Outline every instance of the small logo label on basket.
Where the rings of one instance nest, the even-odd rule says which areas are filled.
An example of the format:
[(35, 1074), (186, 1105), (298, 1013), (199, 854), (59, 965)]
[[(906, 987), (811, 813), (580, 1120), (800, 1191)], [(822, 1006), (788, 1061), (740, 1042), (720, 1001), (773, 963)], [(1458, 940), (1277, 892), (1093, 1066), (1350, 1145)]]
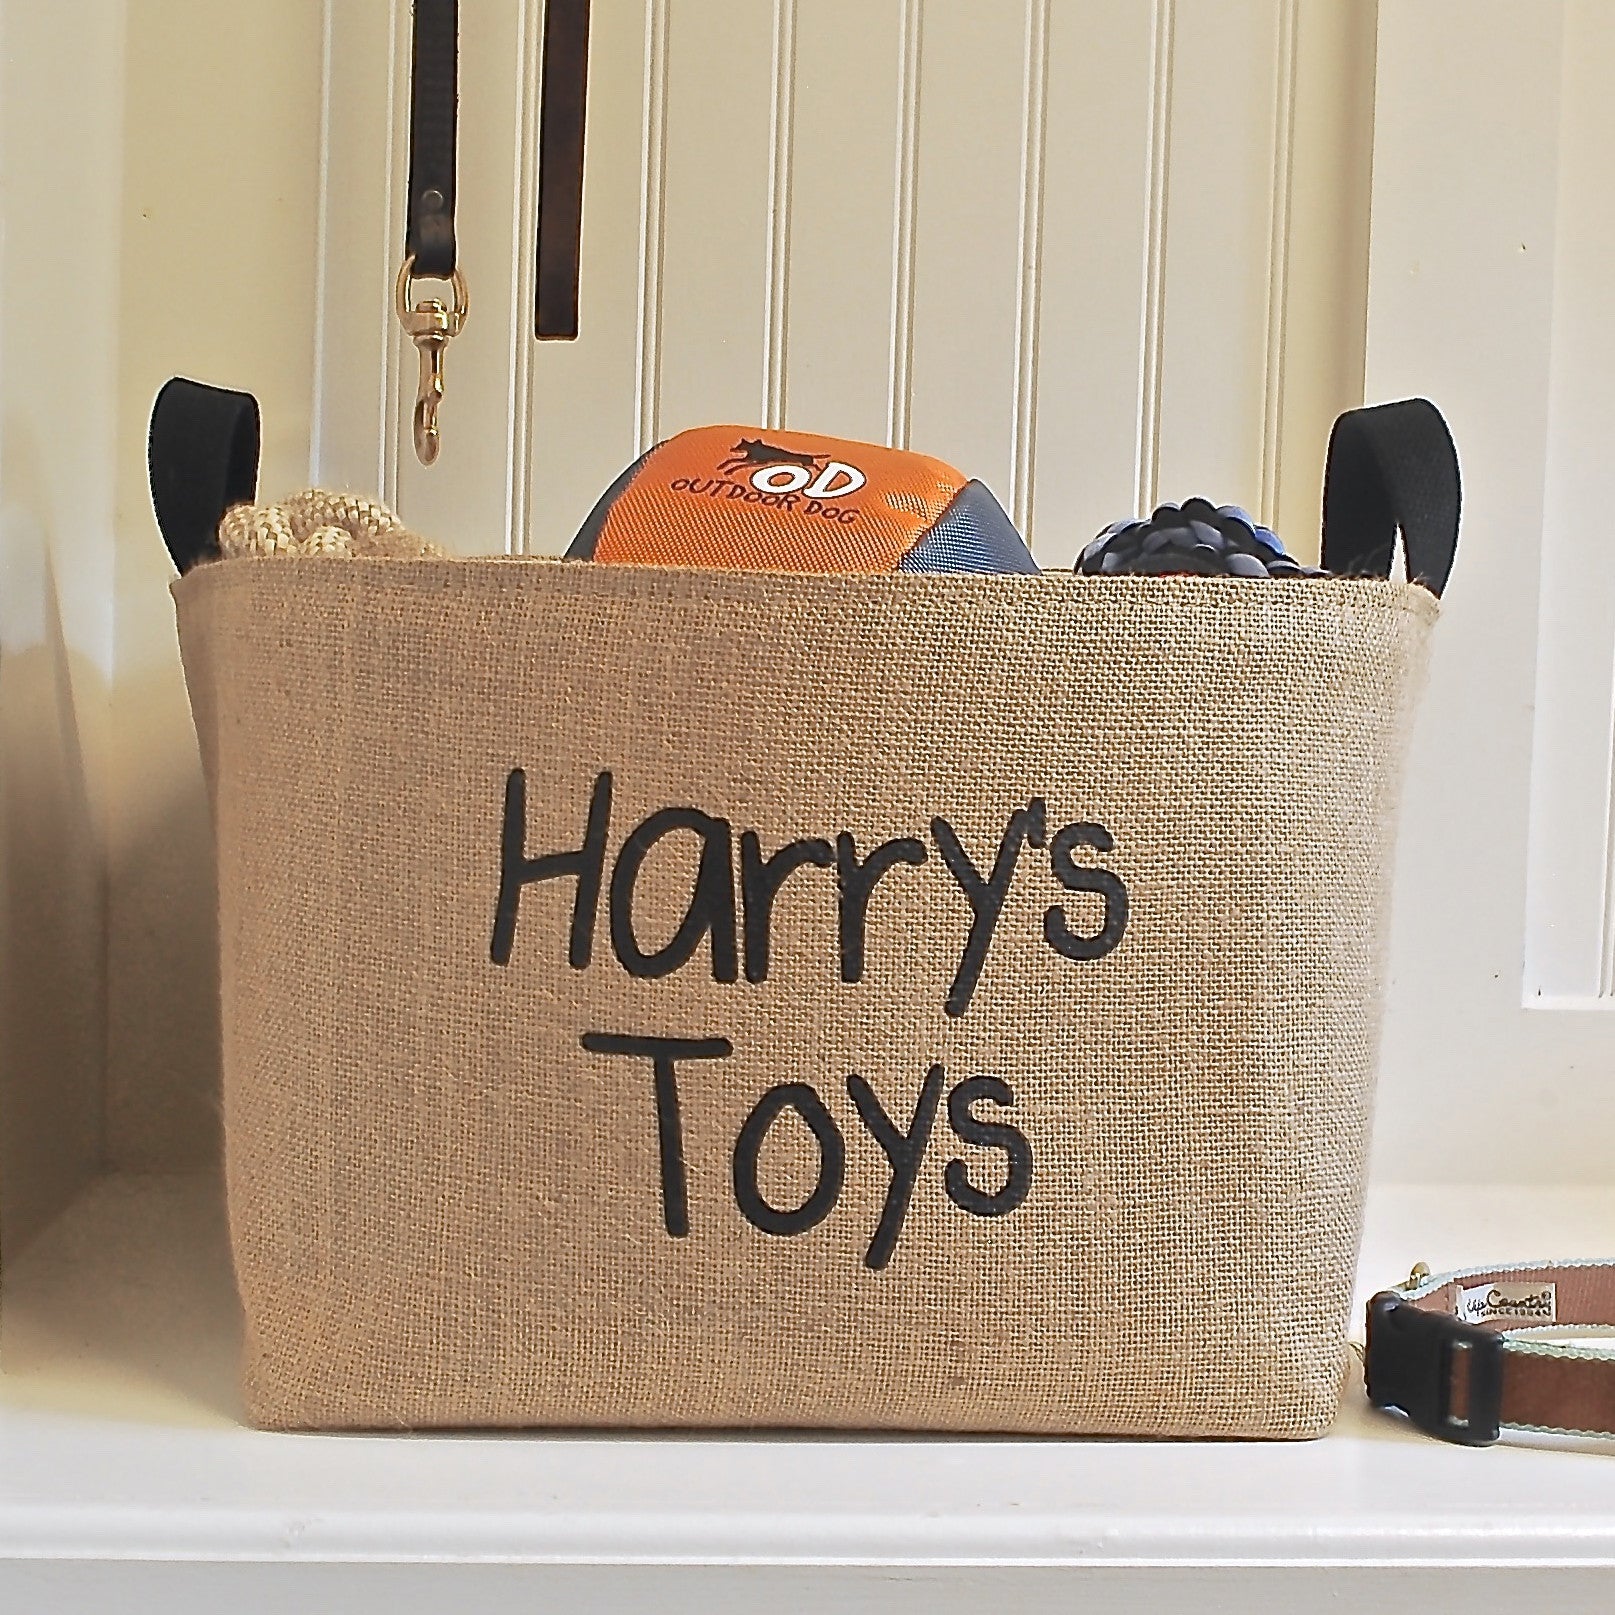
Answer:
[(1461, 1289), (1456, 1315), (1460, 1321), (1474, 1324), (1503, 1321), (1515, 1324), (1551, 1325), (1557, 1322), (1556, 1283), (1518, 1283), (1496, 1282)]

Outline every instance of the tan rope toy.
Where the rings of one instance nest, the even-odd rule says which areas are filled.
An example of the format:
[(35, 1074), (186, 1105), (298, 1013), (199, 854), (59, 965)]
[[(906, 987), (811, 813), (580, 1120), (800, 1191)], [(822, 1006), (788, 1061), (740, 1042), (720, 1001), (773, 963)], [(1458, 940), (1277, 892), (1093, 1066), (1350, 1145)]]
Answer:
[(237, 504), (226, 511), (218, 527), (219, 554), (227, 558), (254, 556), (317, 556), (409, 558), (442, 557), (445, 551), (410, 530), (386, 505), (358, 496), (310, 488), (274, 505)]

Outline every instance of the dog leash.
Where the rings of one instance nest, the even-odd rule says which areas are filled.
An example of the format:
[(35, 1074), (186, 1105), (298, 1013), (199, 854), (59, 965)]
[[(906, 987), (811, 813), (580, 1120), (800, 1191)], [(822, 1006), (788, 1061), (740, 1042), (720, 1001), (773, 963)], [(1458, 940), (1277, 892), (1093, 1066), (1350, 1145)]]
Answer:
[(590, 0), (548, 0), (545, 8), (535, 265), (534, 335), (538, 340), (575, 340), (579, 329), (579, 296)]
[[(439, 414), (444, 395), (444, 354), (448, 343), (462, 331), (469, 309), (466, 279), (458, 266), (455, 227), (457, 119), (458, 0), (414, 0), (409, 137), (410, 162), (404, 255), (393, 292), (397, 316), (419, 354), (419, 377), (413, 421), (414, 448), (423, 466), (435, 463), (440, 449)], [(449, 297), (415, 297), (415, 282), (421, 278), (448, 282)]]

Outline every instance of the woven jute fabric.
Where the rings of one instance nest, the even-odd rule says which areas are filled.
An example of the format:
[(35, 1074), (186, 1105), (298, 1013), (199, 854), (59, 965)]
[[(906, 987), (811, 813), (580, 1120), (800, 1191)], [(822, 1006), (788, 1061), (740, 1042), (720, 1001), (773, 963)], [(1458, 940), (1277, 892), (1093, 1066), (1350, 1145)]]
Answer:
[[(183, 652), (216, 820), (222, 957), (224, 1106), (231, 1236), (245, 1314), (248, 1417), (266, 1427), (733, 1426), (1303, 1437), (1327, 1427), (1340, 1391), (1374, 1076), (1399, 774), (1436, 602), (1422, 588), (1374, 581), (776, 576), (514, 561), (251, 558), (205, 564), (175, 584)], [(765, 915), (757, 867), (792, 841), (808, 844)], [(642, 1038), (697, 1041), (660, 1079)], [(896, 840), (890, 869), (866, 892), (872, 850)], [(982, 888), (996, 868), (1008, 887), (994, 924)]]

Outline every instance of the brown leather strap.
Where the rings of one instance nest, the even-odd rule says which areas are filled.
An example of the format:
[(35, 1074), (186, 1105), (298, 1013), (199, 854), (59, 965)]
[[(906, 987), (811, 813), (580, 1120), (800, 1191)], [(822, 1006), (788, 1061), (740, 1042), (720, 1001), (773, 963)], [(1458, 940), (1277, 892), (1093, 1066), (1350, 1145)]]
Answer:
[[(1615, 1437), (1615, 1357), (1561, 1339), (1541, 1339), (1539, 1330), (1560, 1336), (1580, 1330), (1607, 1335), (1615, 1332), (1615, 1260), (1478, 1268), (1428, 1277), (1399, 1296), (1402, 1303), (1422, 1311), (1456, 1319), (1486, 1333), (1503, 1337), (1498, 1422), (1507, 1428)], [(1450, 1395), (1454, 1418), (1468, 1418), (1470, 1353), (1458, 1352), (1453, 1359)]]
[(1572, 1355), (1562, 1347), (1538, 1346), (1528, 1353), (1517, 1346), (1505, 1346), (1501, 1422), (1512, 1427), (1615, 1436), (1615, 1359)]

